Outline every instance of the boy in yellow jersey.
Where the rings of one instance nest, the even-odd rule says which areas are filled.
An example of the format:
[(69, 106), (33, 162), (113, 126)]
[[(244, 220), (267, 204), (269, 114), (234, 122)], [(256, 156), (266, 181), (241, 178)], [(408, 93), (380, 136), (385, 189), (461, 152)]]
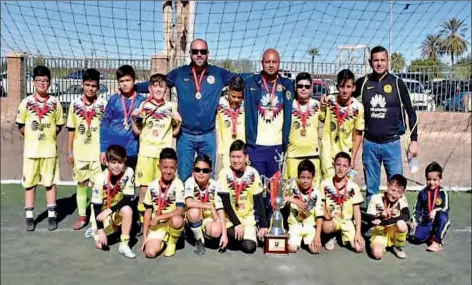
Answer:
[(100, 73), (94, 69), (87, 69), (83, 75), (83, 95), (72, 102), (69, 108), (67, 121), (68, 137), (68, 163), (73, 169), (73, 174), (74, 180), (78, 183), (76, 195), (78, 218), (73, 227), (74, 230), (78, 230), (84, 227), (87, 222), (86, 210), (89, 197), (89, 192), (87, 188), (90, 182), (94, 183), (94, 178), (102, 172), (99, 158), (100, 154), (99, 135), (100, 120), (105, 109), (106, 101), (101, 98), (97, 98), (97, 92), (99, 88)]
[(375, 259), (379, 259), (383, 258), (387, 247), (391, 247), (393, 252), (398, 258), (403, 259), (407, 257), (403, 249), (407, 237), (408, 229), (407, 222), (410, 218), (410, 214), (406, 197), (404, 195), (407, 183), (406, 178), (399, 174), (395, 174), (390, 178), (386, 192), (373, 195), (369, 203), (367, 210), (367, 217), (373, 227), (371, 233), (370, 242), (371, 254)]
[[(262, 239), (266, 236), (268, 231), (264, 208), (263, 195), (263, 191), (259, 173), (253, 167), (247, 166), (248, 158), (247, 146), (242, 140), (235, 140), (230, 147), (230, 160), (231, 166), (221, 170), (218, 181), (222, 187), (221, 191), (216, 194), (221, 198), (215, 200), (216, 209), (224, 208), (226, 216), (226, 224), (227, 232), (230, 242), (236, 243), (244, 253), (251, 253), (255, 252), (257, 245), (257, 237)], [(256, 207), (259, 211), (259, 232), (257, 232), (256, 221), (254, 213)]]
[(315, 166), (314, 185), (318, 186), (320, 182), (320, 154), (318, 140), (318, 132), (320, 109), (320, 102), (311, 98), (313, 89), (312, 78), (309, 73), (304, 72), (297, 74), (295, 88), (297, 96), (292, 103), (292, 115), (291, 124), (287, 154), (287, 178), (297, 178), (297, 174), (298, 164), (304, 159), (310, 159)]
[[(334, 163), (335, 173), (334, 177), (323, 181), (320, 186), (324, 207), (324, 211), (323, 234), (330, 235), (340, 232), (342, 237), (342, 241), (344, 245), (348, 243), (355, 252), (359, 253), (363, 251), (365, 242), (361, 234), (361, 216), (360, 205), (363, 201), (363, 197), (357, 184), (347, 178), (347, 174), (351, 161), (349, 154), (340, 151), (335, 157)], [(325, 245), (326, 250), (333, 250), (336, 238), (331, 238)], [(354, 215), (355, 226), (352, 220)]]
[(34, 204), (37, 185), (43, 185), (46, 189), (46, 196), (48, 212), (48, 229), (53, 230), (57, 229), (56, 212), (56, 190), (55, 185), (59, 171), (57, 157), (57, 136), (64, 124), (62, 107), (58, 99), (48, 94), (48, 89), (50, 85), (51, 73), (47, 67), (43, 66), (36, 66), (33, 71), (35, 90), (34, 94), (23, 99), (18, 108), (16, 122), (22, 135), (24, 135), (23, 172), (22, 184), (25, 189), (25, 205), (26, 227), (26, 231), (34, 231), (35, 227), (34, 220)]
[(164, 74), (155, 74), (150, 77), (148, 89), (151, 95), (132, 113), (132, 128), (135, 135), (139, 137), (139, 148), (138, 159), (136, 169), (137, 174), (136, 183), (140, 188), (138, 207), (141, 224), (145, 208), (143, 204), (144, 196), (149, 185), (153, 181), (159, 176), (159, 154), (161, 150), (167, 147), (172, 147), (173, 141), (173, 136), (175, 136), (180, 132), (181, 122), (182, 120), (180, 115), (177, 111), (177, 107), (175, 103), (165, 101), (165, 96), (168, 90), (166, 78)]
[(288, 218), (289, 228), (289, 252), (296, 253), (301, 246), (302, 240), (310, 252), (317, 254), (320, 252), (322, 246), (321, 239), (321, 233), (324, 213), (323, 212), (321, 194), (317, 187), (313, 187), (313, 182), (315, 178), (315, 166), (309, 159), (304, 159), (298, 165), (298, 179), (297, 183), (290, 193), (286, 196), (285, 201), (290, 203), (290, 213)]
[(245, 141), (245, 120), (243, 100), (244, 82), (242, 78), (236, 75), (230, 82), (228, 88), (228, 95), (220, 98), (216, 117), (217, 123), (216, 123), (218, 142), (218, 153), (221, 158), (223, 168), (230, 166), (228, 149), (233, 142), (238, 139)]
[(166, 246), (164, 256), (169, 257), (175, 255), (176, 245), (179, 238), (184, 227), (184, 209), (185, 205), (184, 198), (184, 186), (181, 180), (176, 176), (177, 164), (177, 155), (174, 149), (170, 148), (164, 148), (160, 153), (159, 160), (160, 176), (150, 184), (145, 194), (144, 203), (145, 209), (143, 227), (143, 243), (141, 249), (148, 258), (155, 258), (161, 251), (165, 242)]
[(215, 194), (222, 191), (219, 183), (210, 178), (212, 162), (208, 155), (204, 154), (195, 158), (192, 176), (185, 181), (185, 202), (187, 209), (187, 222), (196, 240), (195, 249), (195, 254), (202, 255), (205, 253), (204, 237), (202, 227), (204, 231), (206, 239), (220, 239), (219, 243), (220, 249), (224, 249), (228, 242), (225, 223), (225, 214), (223, 208), (215, 209), (215, 200), (221, 199)]
[(106, 151), (106, 169), (96, 179), (93, 188), (91, 201), (92, 205), (91, 223), (95, 233), (95, 245), (97, 249), (103, 249), (108, 247), (108, 236), (115, 232), (118, 227), (121, 227), (121, 232), (119, 249), (119, 253), (133, 260), (136, 256), (129, 247), (129, 243), (133, 212), (131, 206), (131, 201), (134, 197), (134, 174), (132, 168), (125, 166), (127, 156), (126, 151), (123, 147), (116, 145), (110, 145)]
[(352, 156), (349, 176), (353, 176), (356, 161), (358, 153), (362, 140), (362, 134), (364, 130), (364, 109), (362, 103), (351, 96), (356, 88), (354, 75), (349, 69), (344, 69), (337, 74), (337, 87), (339, 95), (331, 95), (324, 99), (326, 106), (322, 105), (321, 116), (324, 122), (321, 147), (322, 163), (322, 173), (323, 179), (328, 179), (334, 176), (334, 170), (333, 163), (335, 155), (340, 152), (345, 152)]

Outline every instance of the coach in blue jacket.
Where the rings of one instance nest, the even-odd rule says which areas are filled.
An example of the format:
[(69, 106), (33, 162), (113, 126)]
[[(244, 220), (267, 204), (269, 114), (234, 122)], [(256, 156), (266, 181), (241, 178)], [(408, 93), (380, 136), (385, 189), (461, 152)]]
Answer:
[(192, 175), (193, 162), (196, 152), (198, 155), (207, 154), (212, 160), (213, 165), (212, 168), (215, 169), (216, 152), (217, 147), (216, 143), (215, 121), (217, 108), (223, 87), (228, 85), (234, 74), (223, 68), (211, 65), (207, 63), (209, 52), (208, 46), (205, 40), (199, 39), (195, 39), (191, 44), (190, 52), (191, 64), (182, 66), (170, 71), (167, 75), (168, 85), (176, 87), (178, 100), (178, 110), (182, 117), (182, 132), (177, 141), (178, 169), (179, 178), (183, 181)]
[[(279, 71), (280, 59), (279, 53), (274, 49), (269, 49), (264, 52), (262, 61), (263, 71), (259, 74), (253, 75), (246, 80), (244, 96), (245, 96), (246, 132), (246, 139), (248, 146), (248, 151), (251, 164), (260, 174), (270, 178), (278, 171), (278, 165), (274, 158), (280, 153), (285, 151), (288, 143), (291, 121), (292, 102), (294, 93), (293, 82), (289, 79), (281, 77), (278, 72)], [(269, 194), (265, 200), (267, 217), (270, 218), (272, 210), (269, 200)]]

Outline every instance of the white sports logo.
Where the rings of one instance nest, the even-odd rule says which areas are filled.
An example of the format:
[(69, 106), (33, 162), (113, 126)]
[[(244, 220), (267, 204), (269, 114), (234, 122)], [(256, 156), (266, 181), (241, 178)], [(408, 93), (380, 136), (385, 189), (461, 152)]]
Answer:
[(370, 103), (371, 107), (375, 108), (376, 107), (385, 108), (386, 103), (385, 99), (382, 95), (378, 94), (377, 94), (371, 98)]

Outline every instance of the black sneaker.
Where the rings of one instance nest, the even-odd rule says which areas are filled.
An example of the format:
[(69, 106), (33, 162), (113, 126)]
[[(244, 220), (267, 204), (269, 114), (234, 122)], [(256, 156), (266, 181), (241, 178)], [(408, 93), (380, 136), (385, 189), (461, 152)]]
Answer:
[(195, 246), (195, 250), (194, 252), (198, 255), (204, 255), (206, 250), (204, 245), (202, 241), (203, 240), (199, 240), (197, 241), (196, 242)]
[(49, 231), (53, 231), (53, 230), (57, 229), (57, 223), (56, 218), (51, 217), (49, 218), (48, 219), (48, 229)]
[(26, 230), (29, 231), (34, 231), (35, 229), (34, 219), (32, 218), (26, 218)]

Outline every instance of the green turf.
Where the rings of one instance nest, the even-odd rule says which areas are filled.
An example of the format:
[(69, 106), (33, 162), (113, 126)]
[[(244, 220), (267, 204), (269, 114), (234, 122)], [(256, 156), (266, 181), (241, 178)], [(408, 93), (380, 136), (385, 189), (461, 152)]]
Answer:
[[(390, 253), (381, 261), (372, 260), (365, 253), (355, 254), (343, 248), (336, 247), (334, 251), (328, 253), (324, 251), (318, 256), (311, 255), (304, 251), (288, 256), (264, 256), (261, 248), (252, 256), (230, 250), (223, 254), (208, 249), (206, 256), (196, 256), (187, 242), (174, 258), (159, 257), (154, 260), (148, 260), (141, 253), (136, 260), (128, 260), (117, 254), (117, 245), (111, 247), (110, 252), (104, 252), (94, 249), (92, 239), (84, 239), (84, 231), (76, 232), (70, 230), (75, 219), (76, 212), (65, 211), (68, 215), (59, 225), (57, 232), (48, 232), (46, 219), (37, 226), (37, 231), (30, 233), (24, 232), (23, 207), (23, 189), (17, 185), (1, 185), (1, 248), (1, 284), (99, 284), (204, 284), (297, 284), (451, 284), (470, 284), (471, 276), (471, 193), (450, 193), (452, 225), (448, 232), (444, 251), (434, 254), (425, 251), (425, 246), (415, 246), (408, 244), (405, 249), (409, 257), (405, 260), (398, 260)], [(74, 197), (70, 198), (74, 191), (74, 187), (59, 187), (59, 205), (74, 205)], [(35, 213), (38, 215), (45, 210), (44, 189), (38, 191)], [(408, 193), (410, 205), (414, 204), (416, 193)]]

